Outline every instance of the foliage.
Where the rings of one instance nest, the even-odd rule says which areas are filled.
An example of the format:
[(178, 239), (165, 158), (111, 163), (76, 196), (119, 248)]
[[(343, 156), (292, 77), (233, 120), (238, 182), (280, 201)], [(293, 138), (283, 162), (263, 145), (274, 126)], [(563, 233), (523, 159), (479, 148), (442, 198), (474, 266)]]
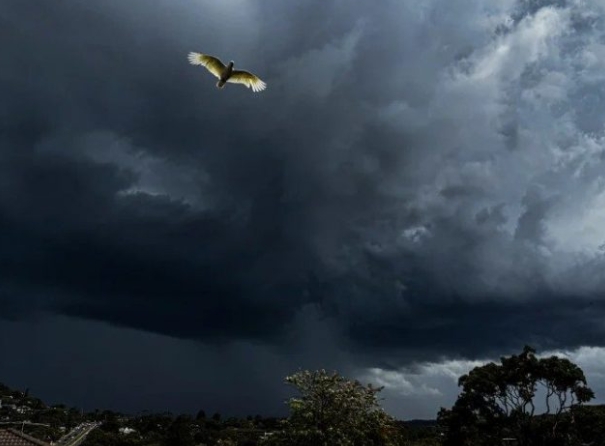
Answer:
[(163, 442), (163, 446), (194, 446), (195, 442), (191, 430), (192, 420), (190, 416), (182, 415), (175, 419), (168, 429), (167, 434)]
[[(554, 356), (548, 358), (538, 359), (531, 347), (526, 346), (521, 354), (501, 359), (499, 364), (491, 363), (475, 368), (468, 374), (459, 378), (459, 384), (463, 389), (452, 410), (440, 409), (439, 420), (448, 430), (446, 445), (483, 444), (498, 444), (502, 437), (516, 437), (522, 445), (556, 444), (566, 438), (570, 438), (572, 428), (567, 418), (567, 412), (592, 399), (594, 395), (591, 389), (587, 387), (585, 376), (580, 368), (567, 359)], [(543, 394), (546, 413), (538, 417), (536, 413), (537, 392), (540, 387)]]
[(573, 438), (576, 444), (596, 445), (603, 444), (603, 439), (605, 439), (605, 405), (588, 405), (584, 406), (576, 406), (570, 413), (570, 422), (573, 427)]
[(262, 441), (266, 445), (275, 444), (293, 446), (374, 446), (390, 444), (389, 439), (394, 429), (393, 420), (379, 407), (377, 395), (382, 388), (374, 388), (371, 384), (364, 386), (357, 381), (350, 381), (335, 373), (329, 374), (324, 370), (317, 371), (302, 371), (286, 378), (286, 382), (296, 388), (300, 393), (300, 397), (290, 398), (289, 403), (291, 413), (289, 418), (283, 422), (282, 429)]
[(150, 446), (150, 443), (143, 443), (140, 437), (132, 435), (125, 435), (117, 433), (112, 433), (98, 429), (93, 429), (87, 436), (83, 444), (87, 446)]

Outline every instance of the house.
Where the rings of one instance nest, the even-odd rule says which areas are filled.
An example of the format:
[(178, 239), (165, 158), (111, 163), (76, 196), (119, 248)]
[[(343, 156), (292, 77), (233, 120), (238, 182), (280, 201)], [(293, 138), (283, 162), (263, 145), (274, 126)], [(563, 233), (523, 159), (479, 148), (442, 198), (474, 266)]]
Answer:
[(136, 432), (136, 430), (132, 428), (128, 427), (121, 427), (120, 429), (119, 427), (119, 432), (122, 434), (127, 435)]
[(10, 428), (6, 429), (0, 429), (0, 446), (50, 446), (50, 443), (48, 443), (23, 433), (15, 429)]

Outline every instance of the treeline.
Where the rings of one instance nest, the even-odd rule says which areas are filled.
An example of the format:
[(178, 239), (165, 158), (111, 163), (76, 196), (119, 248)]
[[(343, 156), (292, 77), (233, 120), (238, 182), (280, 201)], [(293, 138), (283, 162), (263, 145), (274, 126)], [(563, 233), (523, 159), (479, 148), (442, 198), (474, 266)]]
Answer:
[(412, 428), (402, 421), (393, 419), (379, 407), (377, 396), (381, 389), (362, 385), (356, 381), (350, 381), (337, 374), (320, 370), (315, 372), (303, 371), (286, 378), (286, 382), (296, 387), (302, 395), (289, 401), (291, 415), (286, 418), (268, 418), (257, 415), (241, 419), (233, 418), (223, 419), (218, 413), (208, 417), (202, 410), (196, 416), (163, 414), (148, 414), (130, 418), (110, 411), (98, 414), (98, 420), (103, 422), (101, 426), (89, 434), (84, 446), (199, 446), (221, 446), (322, 445), (369, 445), (373, 444), (438, 445), (439, 434), (434, 424), (424, 423)]
[(103, 423), (88, 435), (83, 446), (438, 446), (496, 446), (501, 444), (524, 446), (605, 446), (605, 406), (587, 405), (594, 397), (581, 368), (567, 359), (558, 357), (538, 358), (534, 349), (526, 346), (522, 352), (473, 369), (459, 379), (460, 393), (452, 408), (441, 408), (435, 423), (407, 423), (394, 419), (380, 407), (378, 397), (382, 388), (347, 379), (335, 372), (317, 371), (301, 371), (285, 378), (286, 384), (294, 387), (298, 394), (288, 401), (289, 416), (283, 419), (252, 416), (242, 419), (232, 418), (224, 419), (216, 413), (209, 417), (202, 409), (196, 416), (182, 415), (175, 416), (169, 413), (128, 416), (109, 411), (80, 414), (63, 406), (40, 407), (34, 419), (46, 420), (56, 428), (58, 423), (70, 424), (81, 421), (98, 421)]
[(263, 434), (279, 429), (281, 419), (263, 417), (259, 415), (242, 418), (232, 418), (222, 419), (221, 415), (217, 413), (207, 418), (203, 410), (194, 417), (187, 415), (176, 416), (169, 413), (147, 414), (131, 417), (108, 411), (98, 414), (96, 421), (102, 421), (101, 426), (90, 433), (85, 442), (85, 446), (109, 446), (113, 445), (136, 446), (184, 446), (228, 444), (234, 444), (244, 446), (253, 446), (258, 445)]
[(247, 428), (241, 425), (226, 429), (220, 428), (220, 420), (212, 420), (214, 424), (197, 425), (189, 419), (176, 419), (170, 426), (166, 425), (164, 438), (156, 438), (158, 446), (187, 445), (278, 446), (491, 446), (503, 444), (525, 446), (556, 446), (605, 445), (605, 407), (586, 405), (595, 397), (581, 368), (567, 359), (555, 356), (538, 358), (534, 349), (526, 345), (522, 352), (475, 368), (459, 378), (460, 394), (452, 408), (440, 408), (436, 426), (416, 429), (389, 416), (380, 408), (378, 395), (382, 389), (347, 379), (334, 372), (318, 371), (302, 371), (286, 378), (286, 383), (298, 390), (298, 396), (289, 399), (290, 416), (262, 429), (254, 425), (254, 419)]
[(586, 378), (581, 368), (567, 359), (554, 356), (539, 359), (534, 349), (527, 345), (520, 354), (501, 358), (499, 363), (491, 363), (475, 368), (458, 380), (462, 390), (452, 409), (441, 408), (437, 419), (446, 430), (444, 446), (474, 445), (485, 446), (503, 444), (503, 439), (507, 439), (508, 443), (526, 446), (558, 446), (605, 445), (605, 406), (591, 406), (585, 405), (594, 398), (594, 393), (588, 386)]

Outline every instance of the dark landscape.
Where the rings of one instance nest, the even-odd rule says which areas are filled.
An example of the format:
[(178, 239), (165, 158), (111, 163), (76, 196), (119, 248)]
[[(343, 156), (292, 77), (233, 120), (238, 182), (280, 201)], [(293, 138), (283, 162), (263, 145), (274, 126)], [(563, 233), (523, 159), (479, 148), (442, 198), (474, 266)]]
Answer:
[[(291, 414), (285, 418), (267, 418), (260, 415), (250, 415), (244, 418), (224, 418), (219, 412), (209, 416), (202, 408), (196, 415), (142, 412), (136, 415), (97, 410), (87, 413), (61, 404), (48, 406), (25, 391), (12, 390), (6, 386), (0, 386), (0, 418), (7, 427), (13, 423), (12, 434), (19, 435), (14, 429), (20, 427), (22, 434), (62, 446), (128, 446), (316, 446), (423, 446), (505, 445), (542, 446), (602, 445), (605, 437), (605, 405), (587, 405), (594, 396), (581, 369), (569, 360), (555, 356), (537, 358), (535, 349), (526, 346), (520, 354), (501, 358), (500, 363), (491, 362), (475, 368), (460, 378), (461, 393), (451, 409), (441, 408), (436, 420), (395, 420), (380, 407), (378, 395), (382, 388), (349, 380), (335, 372), (318, 371), (300, 371), (285, 378), (285, 383), (294, 387), (298, 391), (288, 402)], [(541, 396), (546, 408), (536, 410)]]

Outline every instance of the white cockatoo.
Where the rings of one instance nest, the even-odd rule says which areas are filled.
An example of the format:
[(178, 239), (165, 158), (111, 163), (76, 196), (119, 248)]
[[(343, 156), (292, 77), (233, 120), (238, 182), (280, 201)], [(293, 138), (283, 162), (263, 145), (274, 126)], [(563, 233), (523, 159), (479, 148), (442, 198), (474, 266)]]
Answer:
[(216, 85), (219, 88), (223, 88), (226, 83), (231, 83), (242, 84), (256, 92), (262, 91), (266, 89), (266, 83), (255, 75), (247, 71), (233, 69), (234, 63), (232, 60), (227, 66), (219, 59), (213, 56), (195, 52), (190, 52), (188, 56), (189, 62), (194, 65), (200, 65), (204, 67), (211, 73), (219, 79)]

